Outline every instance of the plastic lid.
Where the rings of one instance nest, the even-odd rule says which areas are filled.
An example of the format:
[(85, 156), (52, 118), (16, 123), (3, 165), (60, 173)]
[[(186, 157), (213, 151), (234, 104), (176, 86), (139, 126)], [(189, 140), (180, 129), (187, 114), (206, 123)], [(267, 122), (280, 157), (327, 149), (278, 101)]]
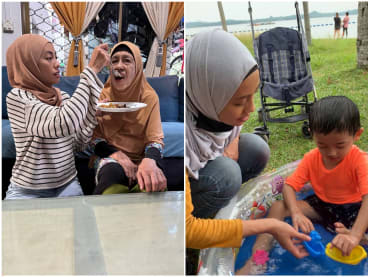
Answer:
[(354, 248), (351, 252), (349, 256), (343, 256), (341, 250), (335, 247), (331, 248), (331, 243), (328, 243), (325, 250), (326, 255), (332, 259), (338, 262), (353, 265), (355, 265), (361, 262), (361, 260), (365, 259), (367, 256), (367, 254), (363, 247), (359, 245)]

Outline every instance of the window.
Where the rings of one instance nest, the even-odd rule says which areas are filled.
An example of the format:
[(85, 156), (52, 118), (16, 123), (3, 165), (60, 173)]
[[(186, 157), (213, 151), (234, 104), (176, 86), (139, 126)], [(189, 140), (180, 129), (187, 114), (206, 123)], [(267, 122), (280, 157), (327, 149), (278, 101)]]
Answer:
[[(50, 3), (44, 2), (29, 2), (30, 32), (34, 34), (38, 34), (42, 35), (52, 42), (54, 46), (60, 63), (67, 64), (71, 44), (72, 36), (63, 26), (62, 27), (56, 14), (53, 10)], [(101, 38), (96, 37), (94, 33), (95, 28), (99, 23), (94, 20), (91, 23), (84, 34), (82, 34), (82, 39), (84, 43), (84, 50), (86, 63), (88, 64), (89, 58), (94, 48), (101, 43), (108, 43), (110, 47), (117, 42), (118, 26), (118, 20), (114, 21), (110, 20), (107, 25), (107, 30), (105, 34), (105, 37)], [(110, 12), (116, 13), (116, 19), (120, 10), (116, 9)], [(107, 71), (106, 67), (103, 71)]]

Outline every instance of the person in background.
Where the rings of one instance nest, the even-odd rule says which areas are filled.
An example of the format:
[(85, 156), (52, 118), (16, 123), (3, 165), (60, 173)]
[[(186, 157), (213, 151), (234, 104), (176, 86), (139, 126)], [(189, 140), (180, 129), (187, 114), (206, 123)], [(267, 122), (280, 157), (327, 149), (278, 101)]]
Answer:
[(336, 13), (336, 16), (334, 18), (334, 39), (336, 39), (336, 34), (338, 39), (339, 38), (340, 38), (341, 21), (341, 18), (340, 18), (338, 13)]
[(346, 39), (348, 36), (348, 31), (349, 19), (350, 21), (349, 17), (349, 13), (347, 11), (346, 14), (343, 20), (343, 32), (342, 36), (343, 38), (345, 33), (346, 35)]

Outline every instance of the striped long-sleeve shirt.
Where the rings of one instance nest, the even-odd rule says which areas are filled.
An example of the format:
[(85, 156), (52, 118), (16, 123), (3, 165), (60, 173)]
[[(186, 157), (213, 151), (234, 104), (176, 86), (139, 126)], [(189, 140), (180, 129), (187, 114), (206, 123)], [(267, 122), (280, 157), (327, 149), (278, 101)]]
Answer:
[(98, 99), (103, 85), (94, 72), (88, 67), (80, 74), (80, 83), (71, 98), (66, 92), (62, 92), (63, 100), (61, 106), (51, 106), (40, 101), (31, 92), (17, 88), (12, 89), (8, 94), (6, 99), (9, 118), (16, 148), (16, 161), (12, 171), (11, 183), (30, 189), (46, 189), (60, 187), (74, 179), (77, 174), (74, 157), (74, 150), (80, 150), (90, 141), (94, 129), (98, 123), (95, 116)]

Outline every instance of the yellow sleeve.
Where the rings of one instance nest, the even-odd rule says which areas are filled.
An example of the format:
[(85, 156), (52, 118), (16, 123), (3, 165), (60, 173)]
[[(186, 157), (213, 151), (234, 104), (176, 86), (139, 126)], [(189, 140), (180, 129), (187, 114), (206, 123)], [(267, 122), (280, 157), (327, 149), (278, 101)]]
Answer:
[(186, 173), (186, 196), (185, 200), (186, 204), (186, 248), (192, 248), (199, 249), (215, 247), (240, 247), (242, 239), (242, 220), (238, 219), (204, 219), (196, 218), (191, 214), (194, 208), (192, 203), (191, 192), (188, 175)]

